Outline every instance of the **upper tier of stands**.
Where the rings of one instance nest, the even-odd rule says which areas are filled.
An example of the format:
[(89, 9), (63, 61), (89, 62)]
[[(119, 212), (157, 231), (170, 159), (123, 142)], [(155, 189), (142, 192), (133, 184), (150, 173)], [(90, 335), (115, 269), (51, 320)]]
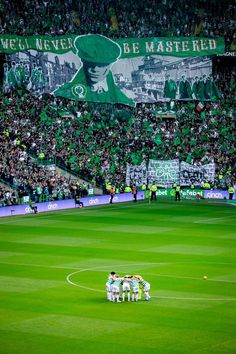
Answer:
[(188, 0), (164, 0), (160, 1), (152, 0), (137, 0), (132, 2), (132, 7), (129, 1), (118, 0), (114, 1), (100, 0), (81, 1), (69, 0), (65, 1), (59, 0), (35, 0), (33, 4), (31, 0), (17, 1), (19, 0), (1, 0), (0, 11), (0, 33), (24, 35), (42, 34), (55, 35), (70, 33), (82, 34), (91, 33), (103, 34), (109, 37), (145, 37), (186, 36), (225, 37), (226, 48), (229, 49), (234, 38), (236, 38), (235, 29), (235, 0), (229, 0), (219, 1), (211, 0), (202, 0), (195, 2)]

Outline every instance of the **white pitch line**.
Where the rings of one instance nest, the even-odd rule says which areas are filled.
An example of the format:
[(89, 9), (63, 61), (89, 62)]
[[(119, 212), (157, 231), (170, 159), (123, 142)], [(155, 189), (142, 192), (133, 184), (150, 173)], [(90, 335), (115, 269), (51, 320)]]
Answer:
[(67, 269), (74, 270), (83, 269), (81, 268), (70, 267), (62, 266), (50, 266), (46, 265), (32, 264), (21, 263), (3, 262), (0, 261), (0, 264), (5, 265), (11, 265), (24, 266), (35, 267), (39, 267), (55, 269)]
[[(171, 265), (192, 264), (200, 264), (219, 265), (236, 266), (236, 262), (218, 262), (198, 261), (179, 261), (175, 262), (153, 262), (139, 263), (138, 265), (144, 265), (144, 266), (148, 265), (161, 265), (159, 266), (167, 265)], [(54, 266), (35, 264), (20, 263), (12, 262), (5, 262), (0, 260), (0, 264), (5, 264), (23, 266), (33, 266), (37, 267), (56, 268), (66, 269), (77, 270), (83, 270), (84, 272), (84, 268), (79, 267), (61, 266)], [(162, 276), (161, 274), (147, 273), (145, 274), (157, 276)], [(106, 268), (111, 266), (109, 265), (105, 266), (97, 267), (95, 268)], [(129, 264), (130, 267), (131, 266), (138, 266), (136, 265), (138, 264)], [(89, 268), (85, 270), (96, 270), (93, 268)], [(120, 264), (115, 267), (122, 267), (124, 266)], [(171, 277), (174, 275), (162, 275)], [(193, 278), (189, 277), (189, 278), (194, 279), (200, 279), (198, 278)], [(104, 270), (98, 270), (101, 272)], [(218, 280), (221, 281), (225, 281), (223, 280)], [(1, 255), (0, 258), (1, 260)], [(106, 271), (105, 269), (104, 272)]]
[(199, 221), (195, 221), (192, 223), (198, 223), (196, 224), (200, 223), (204, 223), (202, 224), (206, 223), (216, 220), (226, 219), (231, 218), (235, 218), (235, 215), (230, 215), (232, 216), (227, 216), (215, 218), (205, 219), (199, 220), (201, 221), (197, 220)]
[[(143, 266), (150, 265), (158, 265), (162, 266), (164, 265), (195, 264), (200, 264), (221, 265), (226, 265), (230, 266), (232, 265), (236, 266), (236, 263), (228, 262), (229, 263), (223, 262), (218, 262), (192, 261), (181, 261), (179, 262), (151, 262), (139, 264), (138, 265), (145, 265)], [(84, 268), (79, 267), (67, 266), (54, 266), (35, 264), (21, 263), (11, 262), (7, 262), (1, 261), (1, 256), (0, 258), (0, 264), (14, 265), (21, 266), (37, 267), (65, 269), (69, 269), (77, 271), (83, 270), (84, 272)], [(148, 275), (157, 276), (180, 278), (183, 278), (197, 280), (201, 280), (201, 278), (185, 276), (176, 276), (164, 274), (146, 273), (144, 274)], [(96, 270), (99, 268), (104, 268), (111, 267), (108, 265), (106, 266), (96, 267), (96, 269), (92, 268), (85, 269), (88, 270), (94, 270), (102, 272), (104, 272), (107, 270)], [(236, 281), (224, 280), (208, 279), (209, 281), (230, 282), (236, 282)], [(138, 266), (136, 265), (138, 264), (129, 264), (130, 267), (134, 266)], [(115, 267), (122, 267), (124, 266), (120, 264)], [(129, 265), (124, 265), (127, 266)]]
[(163, 296), (151, 296), (153, 297), (161, 299), (165, 299), (178, 300), (182, 300), (205, 301), (236, 301), (236, 298), (230, 298), (232, 299), (226, 298), (199, 298), (183, 297), (179, 297)]
[[(199, 280), (202, 280), (202, 278), (198, 277), (182, 276), (169, 275), (163, 274), (156, 274), (150, 273), (146, 273), (144, 274), (154, 276), (161, 277), (165, 277), (181, 279)], [(226, 280), (220, 279), (208, 278), (207, 281), (216, 282), (232, 283), (236, 283), (236, 281), (232, 280)]]
[[(85, 268), (87, 269), (82, 268), (65, 266), (53, 266), (34, 264), (21, 263), (9, 262), (1, 262), (0, 260), (0, 264), (5, 265), (27, 266), (30, 267), (39, 267), (43, 268), (56, 269), (74, 270), (76, 271), (72, 273), (67, 276), (68, 280), (67, 281), (73, 285), (78, 286), (78, 284), (72, 282), (68, 277), (78, 273), (91, 270), (103, 272), (106, 272), (106, 270), (98, 270), (98, 268), (106, 268), (110, 266), (104, 266), (93, 268)], [(198, 280), (202, 280), (202, 278), (185, 276), (177, 276), (165, 274), (144, 273), (147, 275), (155, 276), (160, 277), (166, 277), (173, 278)], [(231, 280), (217, 279), (207, 279), (207, 281), (214, 282), (232, 283), (236, 283), (236, 281)], [(152, 263), (138, 264), (139, 265), (152, 265), (175, 264), (179, 262), (159, 262), (157, 263)], [(129, 264), (130, 265), (124, 265), (127, 266), (137, 266), (137, 264)], [(123, 267), (123, 265), (118, 265), (114, 266), (117, 267)], [(95, 289), (89, 288), (90, 290), (94, 290)], [(193, 263), (191, 262), (184, 262), (187, 263)]]
[[(236, 301), (236, 298), (204, 298), (196, 297), (198, 298), (185, 297), (181, 297), (161, 296), (153, 296), (151, 297), (162, 299), (177, 300), (181, 300), (200, 301)], [(105, 268), (109, 266), (99, 266), (97, 267), (83, 269), (74, 272), (67, 275), (66, 279), (68, 283), (74, 286), (88, 290), (90, 290), (96, 292), (100, 292), (104, 293), (107, 291), (103, 290), (97, 289), (84, 286), (78, 284), (74, 282), (72, 282), (70, 278), (74, 275), (80, 273), (87, 271), (95, 270), (101, 268)], [(134, 266), (136, 265), (135, 264), (131, 265), (127, 265), (114, 265), (113, 268), (121, 266), (124, 267), (130, 266)], [(141, 265), (142, 264), (136, 264), (137, 267), (137, 265)]]
[[(165, 277), (179, 279), (186, 279), (202, 281), (203, 279), (203, 277), (196, 277), (184, 276), (170, 275), (166, 274), (162, 274), (146, 273), (145, 271), (145, 275), (149, 276), (147, 275), (158, 277)], [(216, 279), (212, 278), (208, 278), (207, 281), (214, 282), (234, 283), (236, 283), (236, 281), (232, 280)], [(107, 272), (107, 270), (102, 270), (94, 269), (94, 271), (99, 272)], [(162, 263), (159, 263), (157, 264), (162, 265)], [(74, 272), (76, 274), (77, 272), (78, 271)], [(167, 264), (165, 263), (163, 263), (163, 264)]]
[[(151, 298), (163, 299), (178, 300), (184, 300), (203, 301), (236, 301), (236, 298), (229, 299), (221, 298), (198, 298), (184, 297), (180, 297), (162, 296), (158, 296), (152, 295)], [(106, 293), (106, 291), (104, 290), (97, 289), (84, 286), (78, 284), (73, 282), (70, 280), (67, 281), (72, 285), (83, 289), (88, 290), (95, 292)]]

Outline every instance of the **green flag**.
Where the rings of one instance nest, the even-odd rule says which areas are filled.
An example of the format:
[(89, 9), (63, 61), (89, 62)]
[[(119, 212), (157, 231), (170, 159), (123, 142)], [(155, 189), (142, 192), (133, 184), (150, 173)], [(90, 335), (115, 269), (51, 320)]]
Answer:
[(46, 111), (42, 111), (40, 115), (40, 122), (45, 122), (49, 119), (48, 118)]
[(132, 153), (131, 156), (131, 160), (133, 165), (140, 165), (142, 162), (142, 152), (140, 151), (135, 152), (137, 153)]
[(76, 158), (76, 156), (72, 155), (69, 159), (68, 161), (70, 164), (74, 162)]
[(161, 134), (158, 133), (156, 136), (154, 142), (155, 140), (156, 145), (161, 145), (162, 143), (161, 138)]

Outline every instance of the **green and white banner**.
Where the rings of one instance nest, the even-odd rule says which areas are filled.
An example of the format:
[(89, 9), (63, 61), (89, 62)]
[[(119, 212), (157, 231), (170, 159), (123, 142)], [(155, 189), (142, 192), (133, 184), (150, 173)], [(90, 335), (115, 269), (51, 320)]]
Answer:
[[(152, 37), (150, 38), (127, 38), (115, 39), (114, 42), (118, 44), (121, 50), (121, 58), (126, 58), (157, 54), (166, 55), (181, 56), (185, 57), (190, 56), (203, 56), (207, 55), (220, 54), (224, 53), (224, 38), (210, 38), (188, 37), (173, 37), (169, 38), (165, 37)], [(93, 43), (89, 40), (89, 44), (96, 44), (101, 46), (103, 51), (107, 43), (95, 43), (98, 37), (109, 38), (99, 35), (85, 35), (79, 36), (72, 34), (73, 35), (54, 36), (56, 37), (46, 36), (33, 36), (25, 37), (13, 35), (0, 35), (0, 52), (3, 53), (10, 54), (31, 49), (44, 52), (52, 52), (56, 54), (62, 54), (70, 51), (77, 52), (77, 46), (75, 40), (79, 38), (92, 36)]]
[(211, 77), (211, 55), (224, 53), (224, 41), (221, 37), (216, 39), (208, 38), (181, 37), (175, 38), (129, 38), (112, 40), (104, 36), (91, 34), (79, 36), (73, 35), (54, 37), (44, 36), (22, 37), (10, 35), (0, 35), (0, 52), (8, 54), (7, 61), (4, 65), (4, 73), (3, 92), (24, 88), (33, 92), (36, 96), (40, 96), (44, 93), (50, 93), (56, 96), (62, 96), (74, 100), (107, 103), (120, 103), (133, 106), (138, 102), (149, 102), (177, 100), (209, 100), (213, 98), (219, 98), (220, 94)]
[(149, 185), (154, 182), (157, 186), (166, 187), (171, 187), (175, 183), (180, 183), (181, 186), (190, 186), (192, 183), (196, 186), (201, 186), (205, 181), (213, 182), (215, 177), (215, 164), (211, 163), (197, 166), (189, 164), (185, 162), (180, 162), (178, 158), (174, 160), (149, 160), (148, 168), (145, 161), (140, 165), (135, 166), (127, 165), (126, 176), (126, 184), (130, 184), (131, 181), (136, 183), (139, 186), (144, 183)]
[(127, 164), (126, 177), (126, 185), (131, 185), (134, 181), (136, 185), (137, 186), (142, 186), (142, 185), (147, 183), (147, 165), (145, 161), (140, 165), (138, 165), (134, 166), (129, 164)]
[(157, 184), (159, 186), (163, 186), (168, 187), (173, 185), (173, 183), (178, 181), (179, 177), (179, 161), (180, 160), (177, 159), (173, 160), (149, 160), (148, 169), (148, 180), (149, 184), (153, 183), (153, 182)]
[(185, 162), (181, 162), (180, 167), (180, 183), (182, 186), (187, 185), (195, 184), (199, 185), (205, 181), (214, 182), (215, 174), (215, 164), (213, 163), (202, 165), (197, 166), (189, 164)]

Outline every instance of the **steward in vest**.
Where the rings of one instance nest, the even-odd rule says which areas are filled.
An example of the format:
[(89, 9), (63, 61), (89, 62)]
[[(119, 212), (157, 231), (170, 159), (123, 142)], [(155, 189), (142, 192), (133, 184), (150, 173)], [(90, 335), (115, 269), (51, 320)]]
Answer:
[(130, 193), (132, 190), (130, 186), (126, 186), (124, 192), (126, 193)]
[(142, 184), (141, 189), (142, 191), (146, 191), (147, 187), (146, 184)]
[(153, 183), (150, 188), (151, 196), (151, 201), (154, 200), (156, 200), (156, 194), (157, 188), (156, 184)]
[(76, 192), (77, 196), (81, 196), (82, 192), (81, 194), (82, 190), (82, 188), (80, 182), (78, 181), (77, 180), (75, 188), (77, 188)]
[(233, 186), (231, 186), (231, 188), (230, 186), (228, 190), (229, 196), (229, 200), (232, 200), (233, 198), (233, 197), (235, 190)]
[(204, 189), (210, 189), (211, 187), (209, 182), (207, 181), (206, 181), (203, 186)]
[(108, 194), (112, 186), (110, 182), (106, 182), (106, 191)]
[(180, 201), (180, 192), (181, 188), (180, 185), (177, 184), (176, 187), (176, 191), (175, 198), (176, 202), (177, 200)]

